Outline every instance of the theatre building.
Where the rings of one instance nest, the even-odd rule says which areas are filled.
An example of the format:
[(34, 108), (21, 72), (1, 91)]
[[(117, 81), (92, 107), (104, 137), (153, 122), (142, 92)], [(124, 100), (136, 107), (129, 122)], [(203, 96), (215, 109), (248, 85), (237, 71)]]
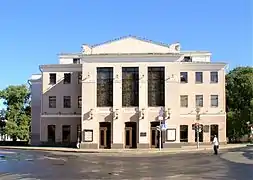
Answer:
[(95, 149), (100, 148), (154, 148), (158, 147), (160, 119), (163, 125), (162, 142), (164, 148), (172, 148), (196, 144), (197, 138), (195, 127), (196, 122), (200, 127), (199, 138), (200, 144), (209, 144), (213, 136), (217, 135), (220, 143), (226, 143), (225, 82), (225, 70), (226, 64), (221, 62), (211, 62), (211, 53), (207, 51), (182, 51), (179, 43), (169, 44), (159, 43), (132, 36), (128, 36), (96, 45), (83, 45), (80, 53), (65, 53), (59, 54), (59, 64), (40, 65), (41, 74), (33, 75), (29, 80), (32, 96), (32, 144), (37, 145), (41, 144), (53, 146), (66, 146), (75, 145), (77, 141), (81, 141), (81, 148)]

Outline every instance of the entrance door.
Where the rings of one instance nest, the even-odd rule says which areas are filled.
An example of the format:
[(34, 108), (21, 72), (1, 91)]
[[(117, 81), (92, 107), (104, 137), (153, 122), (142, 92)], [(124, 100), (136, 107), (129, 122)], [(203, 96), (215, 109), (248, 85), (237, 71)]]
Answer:
[(157, 148), (158, 146), (159, 140), (158, 142), (159, 138), (158, 140), (159, 135), (158, 132), (157, 127), (151, 127), (151, 148)]
[(126, 127), (125, 130), (125, 147), (128, 148), (132, 148), (133, 146), (132, 138), (133, 140), (132, 136), (133, 137), (132, 131), (133, 133), (132, 128), (133, 127)]
[(107, 148), (107, 149), (111, 148), (111, 123), (109, 122), (100, 122), (100, 132), (99, 130), (100, 144), (99, 142), (100, 146), (98, 147), (103, 148)]
[(100, 127), (100, 148), (107, 148), (107, 127)]

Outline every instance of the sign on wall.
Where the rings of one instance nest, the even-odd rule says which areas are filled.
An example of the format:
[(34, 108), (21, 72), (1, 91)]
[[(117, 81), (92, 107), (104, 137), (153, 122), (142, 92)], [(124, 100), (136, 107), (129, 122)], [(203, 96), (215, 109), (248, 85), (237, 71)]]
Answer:
[(84, 142), (93, 142), (93, 130), (87, 129), (85, 129), (84, 132)]
[(166, 130), (166, 141), (176, 141), (176, 129), (174, 128), (170, 128)]

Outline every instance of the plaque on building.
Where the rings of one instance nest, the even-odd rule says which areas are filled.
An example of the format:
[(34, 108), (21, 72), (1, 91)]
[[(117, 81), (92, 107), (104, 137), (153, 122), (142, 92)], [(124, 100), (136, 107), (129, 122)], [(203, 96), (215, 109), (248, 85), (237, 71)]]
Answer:
[(87, 129), (85, 129), (84, 132), (84, 142), (92, 142), (93, 140), (93, 130)]
[(173, 141), (176, 141), (176, 129), (174, 128), (172, 129), (167, 129), (166, 132), (166, 141), (171, 141), (169, 142)]
[(147, 135), (147, 133), (145, 132), (140, 132), (140, 137), (146, 137)]

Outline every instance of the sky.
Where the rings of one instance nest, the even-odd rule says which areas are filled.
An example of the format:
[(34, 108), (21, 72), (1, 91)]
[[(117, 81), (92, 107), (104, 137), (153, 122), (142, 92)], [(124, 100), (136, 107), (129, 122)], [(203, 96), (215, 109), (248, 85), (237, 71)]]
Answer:
[(26, 83), (28, 78), (34, 73), (39, 73), (39, 65), (46, 64), (53, 64), (58, 63), (57, 54), (64, 52), (79, 52), (81, 49), (81, 44), (96, 44), (123, 36), (129, 35), (133, 35), (152, 40), (169, 44), (180, 41), (182, 50), (207, 50), (213, 52), (212, 61), (227, 62), (230, 68), (238, 66), (253, 65), (252, 49), (252, 43), (253, 39), (252, 32), (253, 29), (252, 10), (253, 3), (249, 0), (211, 0), (207, 1), (199, 0), (130, 0), (124, 1), (114, 0), (48, 0), (38, 1), (24, 0), (22, 1), (12, 0), (0, 1), (0, 60), (1, 64), (0, 79), (0, 89), (6, 88), (9, 85), (14, 85)]

